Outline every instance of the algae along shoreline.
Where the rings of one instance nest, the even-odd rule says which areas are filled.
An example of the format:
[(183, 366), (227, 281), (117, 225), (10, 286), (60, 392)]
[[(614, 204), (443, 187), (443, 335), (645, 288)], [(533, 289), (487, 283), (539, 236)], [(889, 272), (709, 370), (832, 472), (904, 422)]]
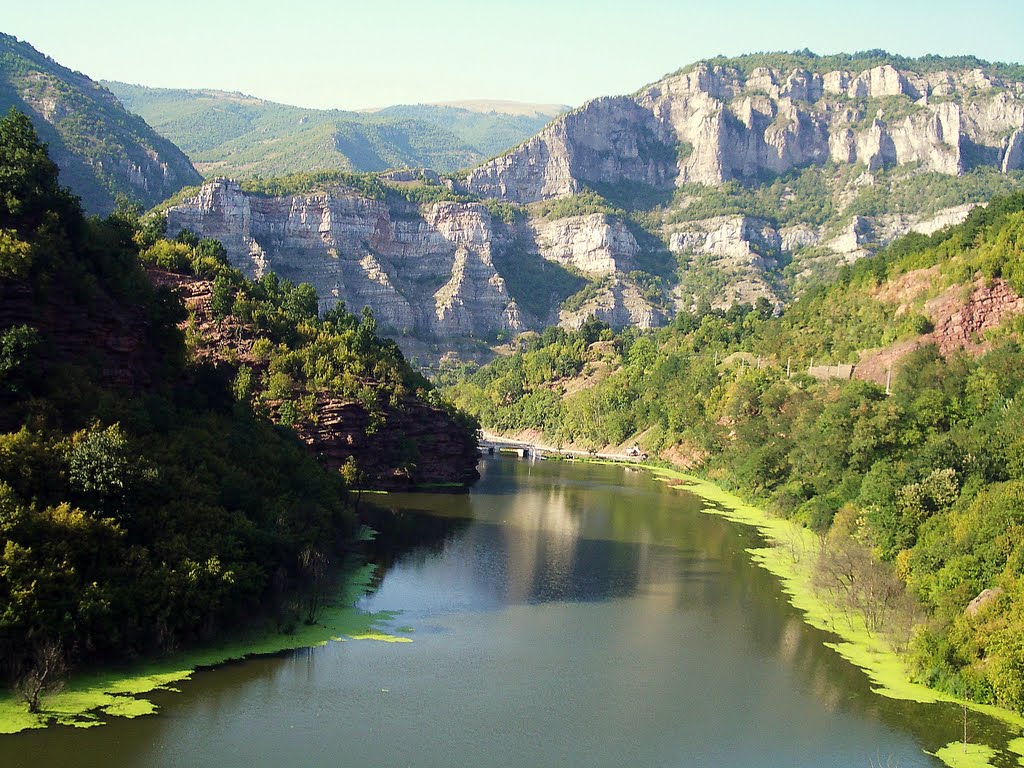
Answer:
[(375, 566), (366, 564), (343, 578), (332, 600), (313, 625), (300, 625), (291, 633), (267, 630), (257, 631), (168, 658), (115, 670), (98, 670), (73, 676), (60, 692), (44, 696), (40, 713), (31, 715), (23, 701), (10, 694), (0, 697), (0, 735), (9, 735), (32, 729), (58, 725), (86, 728), (104, 725), (113, 717), (131, 718), (157, 713), (158, 707), (146, 695), (159, 691), (176, 691), (175, 684), (186, 681), (197, 671), (230, 662), (323, 645), (333, 641), (364, 640), (405, 643), (412, 639), (385, 632), (381, 627), (395, 617), (392, 612), (366, 613), (354, 607), (356, 601), (368, 588)]
[[(753, 560), (778, 578), (790, 604), (800, 610), (806, 624), (839, 637), (838, 641), (824, 644), (865, 672), (871, 683), (873, 692), (886, 697), (923, 703), (947, 703), (965, 706), (970, 710), (991, 717), (1020, 732), (1024, 732), (1024, 716), (1010, 710), (963, 700), (912, 681), (910, 673), (902, 658), (882, 634), (869, 631), (862, 617), (851, 617), (823, 599), (812, 586), (813, 566), (821, 545), (812, 531), (788, 520), (771, 516), (767, 511), (746, 502), (711, 482), (676, 470), (645, 463), (644, 468), (674, 488), (686, 491), (712, 503), (702, 508), (703, 512), (756, 528), (768, 542), (769, 546), (747, 550)], [(1010, 740), (1006, 745), (970, 744), (966, 763), (959, 743), (949, 744), (933, 754), (952, 768), (990, 766), (992, 757), (1000, 757), (1005, 763), (1024, 765), (1024, 737)]]

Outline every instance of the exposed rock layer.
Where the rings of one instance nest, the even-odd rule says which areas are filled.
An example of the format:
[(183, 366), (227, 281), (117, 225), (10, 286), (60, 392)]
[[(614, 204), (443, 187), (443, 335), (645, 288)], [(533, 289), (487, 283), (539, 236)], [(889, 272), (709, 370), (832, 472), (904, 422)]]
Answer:
[[(350, 457), (355, 460), (367, 486), (380, 489), (399, 490), (427, 486), (466, 486), (477, 478), (477, 444), (474, 436), (443, 410), (411, 397), (404, 398), (398, 403), (380, 402), (380, 414), (371, 416), (363, 403), (315, 392), (312, 416), (292, 426), (299, 436), (329, 470), (338, 471)], [(190, 312), (191, 320), (183, 324), (197, 333), (193, 354), (215, 365), (236, 367), (242, 364), (249, 365), (259, 374), (264, 366), (251, 354), (255, 338), (252, 329), (230, 316), (215, 321), (210, 311), (212, 282), (154, 270), (150, 277), (158, 284), (172, 287), (179, 292)]]
[(975, 165), (988, 164), (1007, 172), (1024, 166), (1024, 85), (1004, 83), (977, 70), (920, 74), (882, 65), (861, 73), (840, 71), (821, 74), (799, 69), (787, 72), (760, 67), (746, 77), (739, 69), (699, 64), (689, 71), (661, 80), (633, 96), (597, 99), (562, 117), (524, 145), (471, 171), (464, 186), (475, 194), (523, 203), (574, 194), (587, 184), (638, 184), (662, 190), (692, 182), (714, 185), (733, 179), (756, 179), (827, 161), (843, 164), (863, 163), (869, 170), (914, 163), (924, 169), (956, 175)]
[[(461, 183), (464, 193), (526, 205), (527, 216), (509, 224), (492, 217), (488, 205), (460, 202), (422, 204), (370, 199), (345, 188), (275, 199), (247, 194), (232, 182), (218, 180), (168, 213), (171, 229), (185, 227), (225, 242), (234, 263), (253, 276), (269, 268), (291, 279), (312, 282), (325, 305), (341, 299), (354, 309), (369, 306), (387, 330), (431, 343), (492, 338), (556, 322), (574, 328), (593, 315), (614, 325), (651, 326), (706, 299), (718, 307), (765, 297), (777, 306), (816, 275), (865, 256), (911, 230), (928, 233), (963, 220), (970, 205), (934, 212), (931, 199), (855, 208), (902, 211), (856, 215), (847, 206), (878, 182), (880, 169), (903, 165), (907, 176), (927, 171), (956, 176), (982, 164), (1007, 174), (1024, 168), (1024, 84), (997, 80), (981, 70), (917, 73), (882, 65), (862, 72), (755, 69), (745, 74), (737, 68), (699, 64), (629, 96), (597, 99), (558, 119), (525, 144), (470, 171)], [(689, 221), (688, 200), (706, 200), (686, 184), (718, 185), (736, 179), (752, 185), (791, 170), (830, 163), (823, 182), (831, 211), (803, 221), (796, 214), (774, 221), (770, 203), (757, 208), (760, 217), (727, 214)], [(545, 259), (591, 280), (586, 293), (549, 311), (535, 297), (550, 294), (550, 285), (531, 284), (525, 257)], [(562, 208), (569, 214), (557, 217), (558, 205), (539, 202), (582, 193), (589, 187), (633, 209), (664, 205), (631, 218), (583, 196)], [(730, 200), (711, 204), (709, 210), (730, 210)]]
[[(421, 338), (482, 338), (544, 326), (551, 318), (531, 318), (519, 306), (491, 258), (496, 248), (537, 255), (596, 277), (616, 274), (622, 287), (583, 309), (618, 325), (635, 324), (648, 328), (661, 318), (623, 274), (631, 270), (640, 246), (622, 220), (601, 214), (509, 226), (493, 218), (483, 204), (444, 202), (421, 205), (372, 199), (340, 187), (313, 194), (273, 198), (244, 192), (236, 182), (219, 178), (204, 185), (198, 194), (167, 211), (169, 233), (185, 229), (222, 241), (233, 264), (252, 278), (271, 270), (286, 278), (313, 283), (324, 308), (342, 300), (353, 311), (368, 305), (382, 326), (395, 334), (410, 333)], [(524, 290), (543, 291), (545, 286), (527, 286)]]

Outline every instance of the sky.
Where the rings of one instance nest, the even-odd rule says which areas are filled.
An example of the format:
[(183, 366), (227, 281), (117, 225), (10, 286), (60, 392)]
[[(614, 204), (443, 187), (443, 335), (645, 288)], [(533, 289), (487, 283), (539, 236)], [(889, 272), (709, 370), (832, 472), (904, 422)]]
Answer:
[(0, 30), (26, 41), (64, 65), (97, 79), (117, 80), (156, 87), (207, 88), (244, 92), (261, 98), (306, 107), (355, 109), (400, 104), (476, 99), (496, 99), (576, 105), (596, 96), (628, 93), (700, 58), (760, 51), (810, 49), (820, 54), (880, 48), (905, 55), (970, 53), (992, 61), (1024, 62), (1024, 0), (858, 0), (840, 3), (787, 0), (509, 0), (383, 0), (299, 2), (276, 0), (0, 0)]

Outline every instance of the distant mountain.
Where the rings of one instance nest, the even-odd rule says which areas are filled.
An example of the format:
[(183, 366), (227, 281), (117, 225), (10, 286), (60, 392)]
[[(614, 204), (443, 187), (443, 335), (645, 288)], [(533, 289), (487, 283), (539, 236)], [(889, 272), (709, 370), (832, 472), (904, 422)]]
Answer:
[(975, 205), (1024, 187), (1024, 85), (1014, 65), (994, 66), (971, 58), (906, 60), (874, 54), (829, 58), (798, 54), (763, 54), (694, 65), (630, 95), (597, 99), (556, 119), (533, 138), (463, 174), (447, 178), (411, 173), (360, 177), (316, 175), (303, 180), (214, 183), (177, 201), (168, 214), (172, 232), (183, 227), (223, 241), (234, 264), (253, 274), (268, 270), (313, 283), (325, 305), (342, 300), (350, 307), (370, 306), (383, 328), (428, 343), (494, 340), (555, 324), (577, 329), (591, 316), (615, 326), (654, 327), (705, 303), (720, 308), (765, 300), (775, 310), (814, 284), (831, 280), (840, 265), (869, 255), (910, 230), (927, 234), (962, 221)]
[(80, 197), (87, 213), (105, 214), (112, 210), (117, 195), (122, 194), (147, 208), (166, 198), (185, 186), (197, 183), (201, 178), (186, 156), (169, 141), (159, 135), (141, 118), (127, 112), (109, 91), (83, 74), (69, 70), (15, 37), (0, 34), (0, 109), (4, 115), (13, 107), (29, 116), (41, 138), (48, 144), (50, 154), (60, 169), (60, 180)]
[(153, 88), (116, 82), (104, 83), (124, 104), (184, 150), (204, 174), (239, 177), (268, 176), (323, 170), (380, 171), (392, 168), (423, 167), (444, 172), (470, 166), (529, 138), (564, 109), (547, 105), (512, 105), (495, 102), (491, 110), (481, 111), (480, 104), (399, 106), (364, 112), (308, 109), (266, 101), (239, 93), (210, 90), (185, 90)]
[(374, 114), (394, 118), (416, 119), (441, 126), (457, 135), (480, 153), (481, 159), (490, 158), (524, 141), (536, 133), (557, 116), (569, 110), (566, 105), (544, 105), (497, 101), (469, 101), (440, 104), (397, 105), (378, 110)]

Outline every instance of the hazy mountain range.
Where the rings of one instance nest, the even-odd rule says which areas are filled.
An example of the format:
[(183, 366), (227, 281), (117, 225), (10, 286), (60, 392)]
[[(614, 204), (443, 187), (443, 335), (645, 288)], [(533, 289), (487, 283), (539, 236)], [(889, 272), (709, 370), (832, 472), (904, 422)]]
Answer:
[(308, 109), (275, 103), (238, 93), (210, 90), (159, 89), (116, 82), (102, 83), (131, 111), (141, 116), (161, 134), (177, 144), (204, 174), (238, 177), (271, 176), (319, 170), (382, 171), (390, 168), (425, 167), (444, 172), (472, 166), (529, 138), (568, 107), (561, 105), (532, 105), (513, 102), (469, 102), (444, 105), (415, 105), (393, 106), (365, 112)]

